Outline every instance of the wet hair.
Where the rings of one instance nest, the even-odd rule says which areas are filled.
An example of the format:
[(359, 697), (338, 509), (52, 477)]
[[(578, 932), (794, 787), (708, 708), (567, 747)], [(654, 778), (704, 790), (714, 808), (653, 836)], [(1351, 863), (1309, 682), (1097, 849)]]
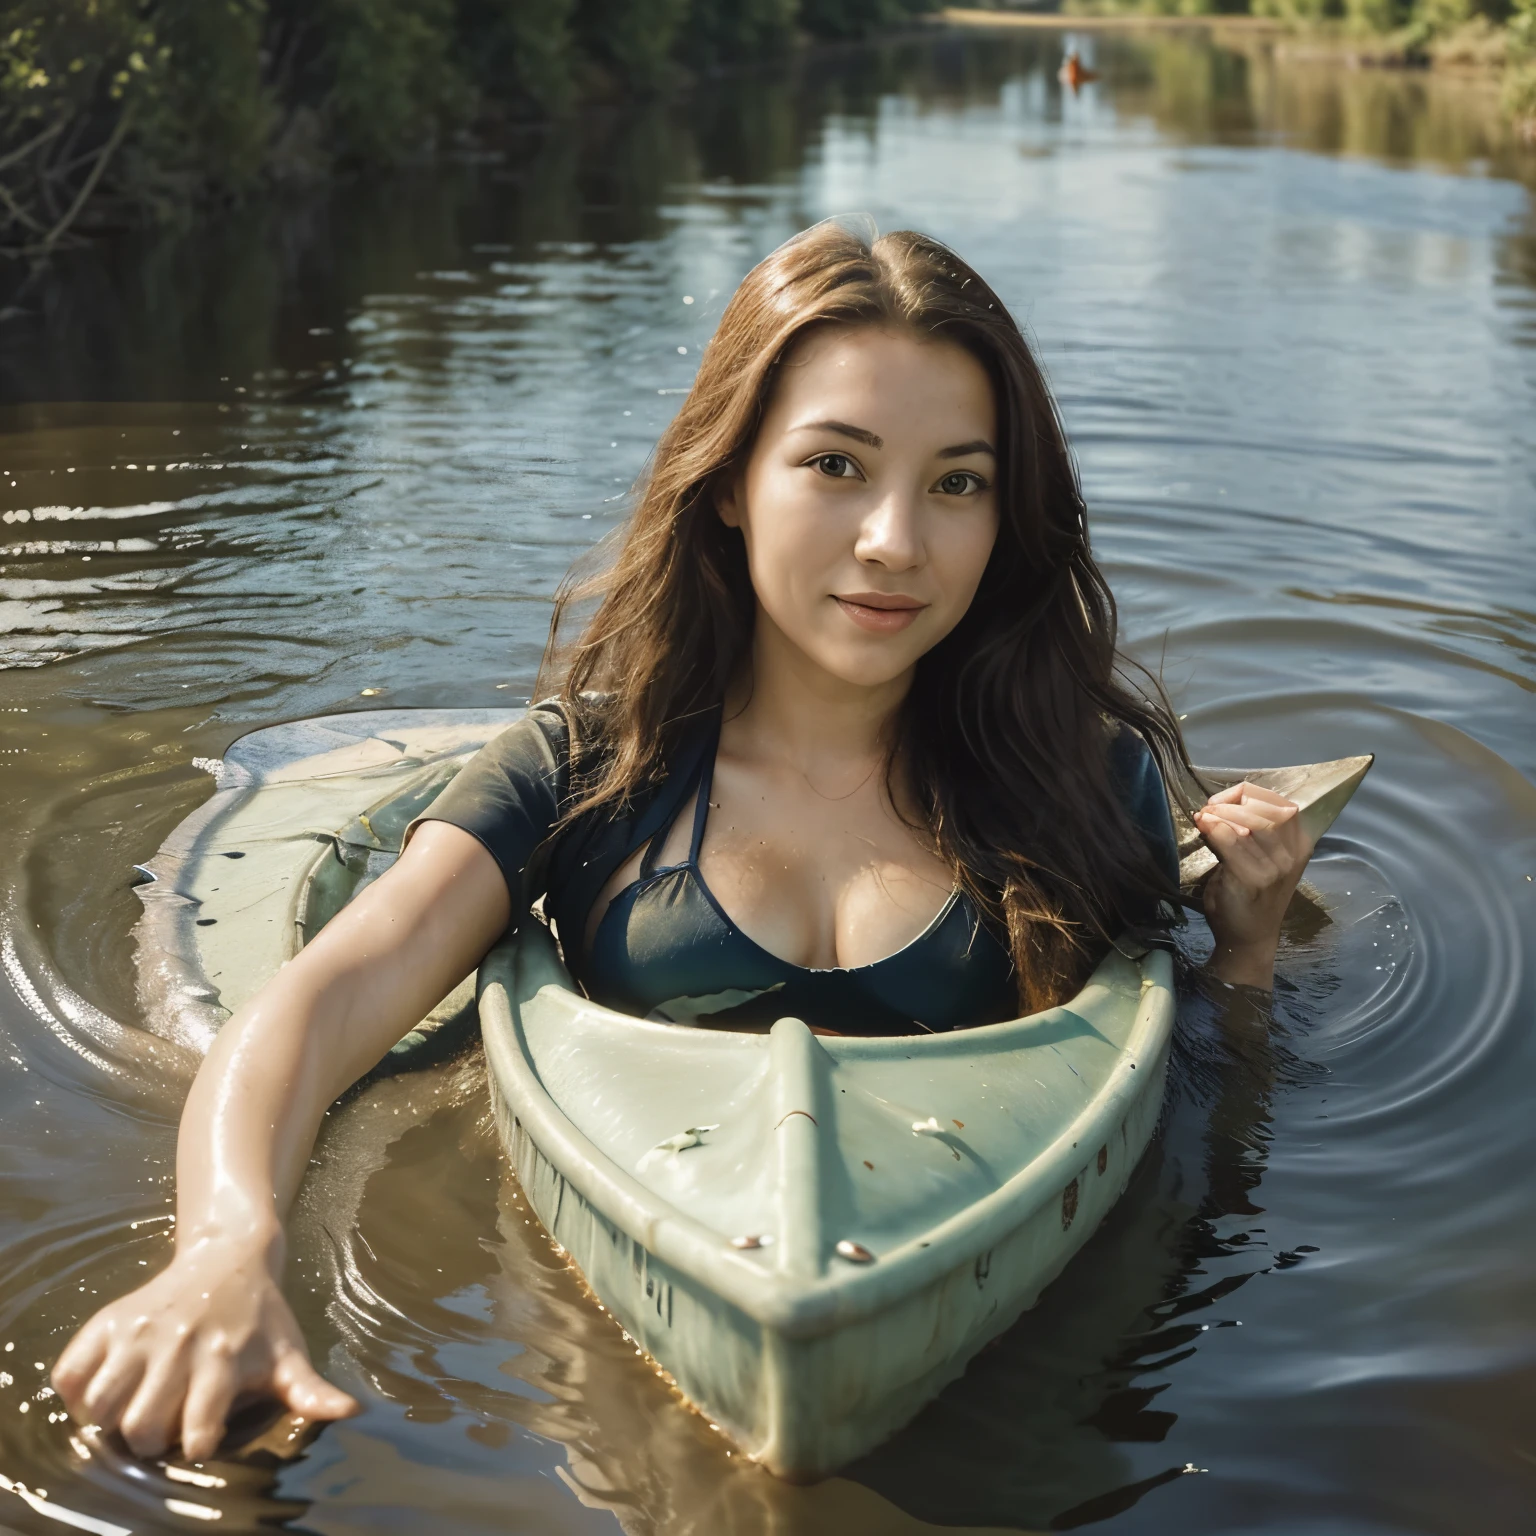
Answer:
[[(959, 624), (918, 661), (912, 686), (892, 725), (887, 774), (904, 776), (892, 805), (913, 805), (932, 844), (1012, 950), (1024, 1012), (1071, 997), (1110, 942), (1176, 892), (1129, 815), (1108, 758), (1111, 740), (1127, 726), (1143, 738), (1170, 783), (1182, 784), (1189, 764), (1175, 717), (1155, 679), (1118, 656), (1116, 603), (1090, 551), (1085, 506), (1073, 460), (1049, 389), (1021, 329), (982, 278), (941, 242), (906, 230), (877, 238), (829, 221), (786, 242), (748, 273), (725, 309), (687, 398), (655, 448), (612, 561), (597, 576), (570, 578), (559, 593), (540, 685), (555, 683), (588, 743), (571, 817), (606, 807), (614, 813), (659, 778), (690, 725), (719, 705), (750, 655), (756, 605), (742, 536), (716, 513), (717, 494), (745, 466), (782, 365), (813, 327), (869, 325), (961, 346), (986, 369), (996, 403), (998, 535), (974, 600)], [(572, 646), (557, 645), (575, 604), (597, 608)]]

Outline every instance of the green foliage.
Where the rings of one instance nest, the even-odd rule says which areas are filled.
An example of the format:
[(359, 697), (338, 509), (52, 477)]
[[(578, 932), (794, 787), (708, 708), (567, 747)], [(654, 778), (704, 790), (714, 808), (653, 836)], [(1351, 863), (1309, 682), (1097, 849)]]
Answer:
[(664, 80), (678, 36), (688, 10), (690, 0), (578, 0), (573, 25), (578, 43), (587, 54), (612, 71), (626, 88), (641, 91), (653, 90)]
[[(130, 156), (146, 179), (157, 173), (169, 178), (169, 188), (210, 185), (235, 192), (251, 186), (260, 175), (272, 121), (272, 106), (263, 85), (260, 53), (265, 16), (262, 0), (162, 0), (153, 9), (139, 8), (147, 16), (138, 45), (120, 76), (124, 98), (136, 107)], [(144, 69), (136, 68), (135, 56), (146, 61)]]
[(1345, 16), (1356, 30), (1383, 33), (1394, 31), (1412, 21), (1415, 0), (1346, 0)]
[(1509, 71), (1503, 86), (1501, 103), (1507, 113), (1521, 129), (1528, 141), (1536, 142), (1536, 63), (1528, 63)]
[(89, 201), (93, 217), (102, 211), (104, 193), (131, 185), (137, 203), (174, 207), (202, 188), (243, 189), (260, 174), (271, 117), (262, 83), (259, 51), (263, 13), (260, 0), (161, 0), (153, 6), (120, 0), (14, 0), (0, 8), (0, 152), (9, 156), (1, 186), (0, 242), (13, 248), (49, 250), (78, 222)]
[(690, 62), (700, 64), (753, 60), (780, 50), (792, 39), (800, 7), (799, 0), (690, 0), (677, 46), (678, 53)]
[(143, 69), (145, 50), (153, 51), (153, 34), (129, 4), (94, 4), (87, 0), (36, 0), (0, 7), (0, 99), (8, 128), (39, 130), (73, 112), (85, 110), (113, 90), (119, 97), (130, 78), (128, 60), (136, 54)]
[(911, 20), (915, 16), (941, 9), (942, 0), (800, 0), (800, 24), (814, 36), (833, 38), (851, 38), (864, 36), (878, 29)]
[(1473, 0), (1414, 0), (1409, 13), (1413, 22), (1429, 36), (1445, 35), (1466, 24), (1474, 13)]
[(311, 0), (311, 8), (329, 43), (332, 71), (324, 108), (341, 157), (369, 164), (385, 163), (431, 144), (439, 128), (469, 114), (471, 89), (453, 61), (455, 15), (453, 0)]
[(1345, 0), (1254, 0), (1251, 13), (1263, 16), (1270, 16), (1289, 21), (1310, 24), (1339, 18), (1344, 15)]
[(1516, 0), (1508, 23), (1509, 43), (1512, 56), (1518, 60), (1529, 59), (1536, 61), (1536, 0)]
[(1501, 95), (1501, 104), (1505, 112), (1516, 124), (1527, 141), (1536, 145), (1536, 0), (1516, 0), (1508, 26), (1508, 46), (1511, 65), (1506, 74)]
[[(563, 112), (583, 90), (651, 92), (683, 68), (753, 60), (785, 47), (798, 34), (830, 39), (859, 38), (939, 9), (943, 0), (0, 0), (0, 248), (50, 250), (72, 226), (117, 217), (133, 207), (173, 211), (199, 195), (239, 195), (267, 179), (343, 165), (385, 165), (431, 147), (476, 120)], [(1241, 10), (1390, 33), (1406, 51), (1432, 52), (1437, 39), (1477, 32), (1506, 47), (1511, 66), (1504, 99), (1515, 115), (1536, 119), (1536, 0), (1067, 0), (1091, 8), (1202, 14)]]
[(574, 91), (574, 41), (571, 24), (576, 0), (459, 0), (458, 15), (459, 49), (464, 71), (486, 99), (508, 105), (522, 98), (536, 111), (557, 112), (568, 106)]

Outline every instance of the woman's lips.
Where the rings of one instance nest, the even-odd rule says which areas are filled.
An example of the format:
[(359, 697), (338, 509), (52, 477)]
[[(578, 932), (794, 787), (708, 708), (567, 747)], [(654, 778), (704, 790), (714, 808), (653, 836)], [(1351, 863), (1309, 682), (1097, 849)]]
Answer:
[(909, 626), (927, 605), (916, 599), (902, 596), (860, 592), (846, 595), (833, 595), (841, 610), (858, 626), (868, 631), (887, 634), (897, 632)]

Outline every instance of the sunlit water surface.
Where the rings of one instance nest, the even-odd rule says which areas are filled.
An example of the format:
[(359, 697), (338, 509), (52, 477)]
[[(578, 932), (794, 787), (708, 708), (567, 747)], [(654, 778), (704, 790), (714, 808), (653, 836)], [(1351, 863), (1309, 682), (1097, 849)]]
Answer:
[[(0, 1104), (0, 1525), (57, 1532), (36, 1500), (130, 1531), (285, 1528), (315, 1532), (911, 1532), (946, 1529), (1337, 1533), (1529, 1531), (1536, 1502), (1536, 788), (1536, 230), (1533, 163), (1505, 141), (1487, 93), (1468, 84), (1272, 65), (1197, 36), (1084, 40), (1103, 82), (1063, 98), (1057, 36), (918, 40), (701, 87), (692, 100), (585, 123), (572, 135), (286, 209), (227, 214), (214, 231), (91, 252), (22, 297), (0, 331), (0, 804)], [(848, 209), (937, 233), (985, 272), (1038, 339), (1080, 457), (1098, 544), (1136, 654), (1161, 668), (1206, 762), (1295, 762), (1374, 750), (1378, 765), (1313, 866), (1316, 905), (1291, 924), (1274, 1042), (1244, 1050), (1186, 1007), (1166, 1128), (1113, 1217), (1038, 1306), (893, 1443), (819, 1488), (787, 1488), (743, 1463), (638, 1360), (531, 1223), (494, 1141), (479, 1057), (372, 1088), (334, 1117), (296, 1220), (291, 1286), (318, 1358), (367, 1408), (311, 1440), (259, 1422), (196, 1482), (82, 1439), (45, 1391), (45, 1370), (75, 1326), (167, 1258), (175, 1115), (194, 1063), (144, 1029), (133, 986), (131, 870), (210, 789), (194, 762), (260, 724), (358, 706), (518, 704), (528, 694), (560, 574), (610, 528), (739, 276), (793, 230)]]

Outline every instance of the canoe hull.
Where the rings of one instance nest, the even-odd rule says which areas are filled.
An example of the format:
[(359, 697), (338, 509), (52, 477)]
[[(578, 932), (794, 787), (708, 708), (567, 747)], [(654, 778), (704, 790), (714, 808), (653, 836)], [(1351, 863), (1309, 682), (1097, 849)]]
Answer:
[[(726, 1233), (689, 1218), (573, 1126), (547, 1088), (564, 1097), (559, 1068), (523, 1017), (552, 1007), (567, 1010), (559, 1029), (580, 1029), (592, 1006), (573, 1001), (554, 977), (556, 961), (524, 936), (520, 949), (490, 959), (482, 970), (481, 1013), (498, 1128), (531, 1209), (604, 1307), (692, 1405), (751, 1458), (786, 1480), (805, 1481), (828, 1475), (887, 1439), (960, 1373), (983, 1345), (1010, 1326), (1077, 1252), (1119, 1198), (1155, 1130), (1163, 1096), (1173, 1012), (1168, 956), (1154, 951), (1136, 964), (1113, 958), (1135, 984), (1111, 1000), (1127, 1016), (1120, 1048), (1135, 1065), (1104, 1081), (1050, 1149), (976, 1203), (959, 1194), (953, 1210), (866, 1265), (845, 1265), (830, 1244), (833, 1221), (796, 1274), (779, 1267), (744, 1276)], [(812, 1116), (791, 1111), (777, 1131), (820, 1140), (824, 1165), (846, 1149), (832, 1107), (855, 1083), (875, 1042), (833, 1040), (798, 1046), (825, 1062), (826, 1088)], [(794, 1172), (779, 1145), (777, 1183), (834, 1184), (835, 1171)], [(950, 1075), (955, 1070), (954, 1037), (922, 1037), (907, 1046), (947, 1044)], [(781, 1205), (780, 1245), (791, 1242), (794, 1214)], [(1020, 1054), (1057, 1049), (1046, 1040), (1007, 1047)], [(903, 1149), (890, 1140), (875, 1157), (895, 1160)], [(896, 1128), (913, 1143), (925, 1141), (909, 1121)], [(975, 1037), (1028, 1024), (1017, 1022), (964, 1033)], [(757, 1055), (786, 1051), (759, 1037)], [(707, 1048), (712, 1032), (692, 1030), (694, 1042)], [(944, 1080), (942, 1059), (925, 1075)], [(821, 1048), (849, 1051), (839, 1062)], [(771, 1083), (752, 1090), (773, 1098)], [(627, 1021), (632, 1029), (669, 1029)]]
[(890, 1438), (964, 1371), (976, 1353), (1029, 1309), (1118, 1201), (1155, 1130), (1162, 1101), (1167, 1060), (1166, 1051), (1143, 1096), (1124, 1123), (1118, 1173), (1098, 1176), (1090, 1158), (1079, 1178), (1082, 1200), (1066, 1241), (1059, 1198), (1035, 1210), (1013, 1233), (984, 1254), (965, 1257), (936, 1280), (879, 1313), (811, 1338), (794, 1338), (730, 1305), (680, 1269), (667, 1264), (599, 1212), (541, 1152), (492, 1078), (492, 1096), (500, 1136), (530, 1206), (556, 1244), (570, 1257), (587, 1286), (689, 1403), (754, 1460), (788, 1481), (808, 1481), (831, 1474)]

